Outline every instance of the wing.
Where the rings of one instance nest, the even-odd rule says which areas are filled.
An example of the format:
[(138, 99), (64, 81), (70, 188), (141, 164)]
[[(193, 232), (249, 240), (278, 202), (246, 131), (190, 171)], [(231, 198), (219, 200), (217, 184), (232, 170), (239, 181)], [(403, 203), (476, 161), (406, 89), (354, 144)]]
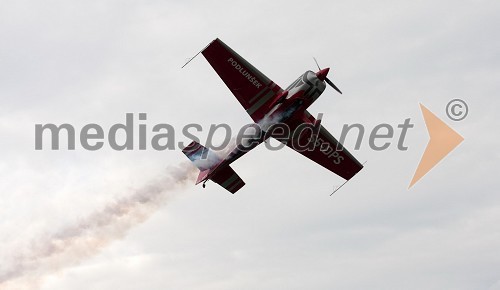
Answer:
[[(361, 163), (344, 148), (342, 144), (335, 139), (322, 125), (320, 127), (313, 150), (305, 150), (297, 151), (292, 144), (297, 140), (287, 140), (286, 145), (325, 168), (347, 180), (351, 179), (356, 174), (364, 167)], [(302, 116), (294, 117), (287, 122), (293, 132), (299, 125), (304, 123), (315, 124), (316, 120), (311, 114), (306, 111)], [(305, 133), (300, 137), (305, 139), (311, 137), (310, 131), (304, 131), (309, 133), (309, 135)], [(301, 140), (301, 144), (307, 143), (307, 140)]]
[(215, 39), (201, 52), (224, 82), (255, 122), (260, 121), (268, 111), (269, 102), (278, 94), (283, 90), (268, 78), (219, 39)]

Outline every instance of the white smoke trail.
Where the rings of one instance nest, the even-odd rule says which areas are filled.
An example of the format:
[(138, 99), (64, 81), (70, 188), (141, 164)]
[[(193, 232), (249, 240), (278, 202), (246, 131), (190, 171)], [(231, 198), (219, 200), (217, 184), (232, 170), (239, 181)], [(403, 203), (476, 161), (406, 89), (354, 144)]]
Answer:
[(143, 222), (149, 217), (172, 196), (173, 192), (194, 179), (194, 175), (197, 171), (192, 165), (187, 162), (175, 167), (169, 167), (167, 175), (135, 191), (130, 195), (112, 202), (105, 207), (92, 213), (77, 223), (68, 225), (50, 234), (45, 235), (31, 242), (31, 246), (27, 249), (19, 249), (12, 257), (13, 262), (8, 266), (2, 265), (3, 270), (0, 274), (0, 290), (23, 289), (37, 289), (44, 276), (58, 271), (64, 268), (78, 263), (85, 259), (97, 254), (100, 250), (111, 242), (125, 236), (129, 229)]

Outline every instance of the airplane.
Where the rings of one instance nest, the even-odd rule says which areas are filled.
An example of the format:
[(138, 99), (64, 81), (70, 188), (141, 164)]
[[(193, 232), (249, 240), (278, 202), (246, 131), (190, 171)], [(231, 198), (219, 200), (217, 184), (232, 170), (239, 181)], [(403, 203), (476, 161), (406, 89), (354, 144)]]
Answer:
[[(300, 76), (287, 88), (283, 89), (267, 77), (222, 41), (218, 37), (187, 62), (184, 66), (201, 53), (247, 112), (261, 131), (254, 130), (255, 136), (240, 141), (235, 148), (222, 156), (206, 148), (194, 140), (188, 145), (182, 151), (194, 164), (200, 171), (195, 184), (203, 183), (203, 188), (209, 179), (234, 194), (246, 184), (230, 166), (230, 164), (261, 143), (272, 137), (320, 165), (348, 181), (362, 169), (363, 165), (339, 142), (320, 124), (321, 119), (316, 120), (306, 109), (322, 94), (328, 84), (338, 92), (342, 93), (327, 76), (329, 68), (321, 69), (314, 58), (319, 71), (315, 72), (309, 70)], [(271, 127), (277, 124), (285, 124), (293, 131), (306, 124), (313, 125), (317, 130), (307, 131), (303, 134), (278, 138), (272, 134), (261, 134), (271, 131)], [(307, 150), (298, 150), (294, 144), (314, 140)]]

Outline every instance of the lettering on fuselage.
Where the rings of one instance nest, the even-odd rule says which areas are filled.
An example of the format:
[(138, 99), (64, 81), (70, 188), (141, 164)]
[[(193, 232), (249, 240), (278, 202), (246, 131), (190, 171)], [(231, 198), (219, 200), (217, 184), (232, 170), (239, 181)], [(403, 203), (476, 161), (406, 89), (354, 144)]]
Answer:
[(251, 83), (257, 88), (259, 88), (263, 85), (254, 77), (256, 76), (253, 76), (236, 61), (231, 58), (230, 58), (226, 61), (230, 62), (233, 67), (237, 70)]

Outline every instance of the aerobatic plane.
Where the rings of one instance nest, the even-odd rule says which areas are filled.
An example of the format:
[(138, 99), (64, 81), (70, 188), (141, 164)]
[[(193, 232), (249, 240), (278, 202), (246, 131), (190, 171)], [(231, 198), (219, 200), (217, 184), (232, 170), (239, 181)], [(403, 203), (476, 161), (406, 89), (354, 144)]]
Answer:
[[(321, 69), (316, 61), (318, 72), (307, 71), (284, 90), (219, 39), (215, 39), (200, 52), (206, 59), (253, 120), (260, 130), (254, 130), (255, 137), (243, 139), (231, 150), (223, 155), (215, 153), (194, 141), (182, 150), (200, 171), (196, 184), (203, 183), (203, 188), (208, 180), (212, 180), (233, 194), (242, 188), (246, 184), (230, 166), (230, 164), (267, 139), (273, 137), (313, 161), (348, 181), (364, 167), (320, 124), (320, 120), (316, 120), (306, 109), (323, 93), (327, 84), (340, 93), (342, 92), (327, 77), (330, 68)], [(293, 132), (305, 124), (313, 124), (318, 130), (304, 130), (304, 134), (275, 137), (273, 134), (264, 134), (277, 124), (284, 124)], [(302, 147), (300, 151), (294, 144), (313, 142), (312, 146)], [(183, 67), (193, 59), (195, 55)]]

